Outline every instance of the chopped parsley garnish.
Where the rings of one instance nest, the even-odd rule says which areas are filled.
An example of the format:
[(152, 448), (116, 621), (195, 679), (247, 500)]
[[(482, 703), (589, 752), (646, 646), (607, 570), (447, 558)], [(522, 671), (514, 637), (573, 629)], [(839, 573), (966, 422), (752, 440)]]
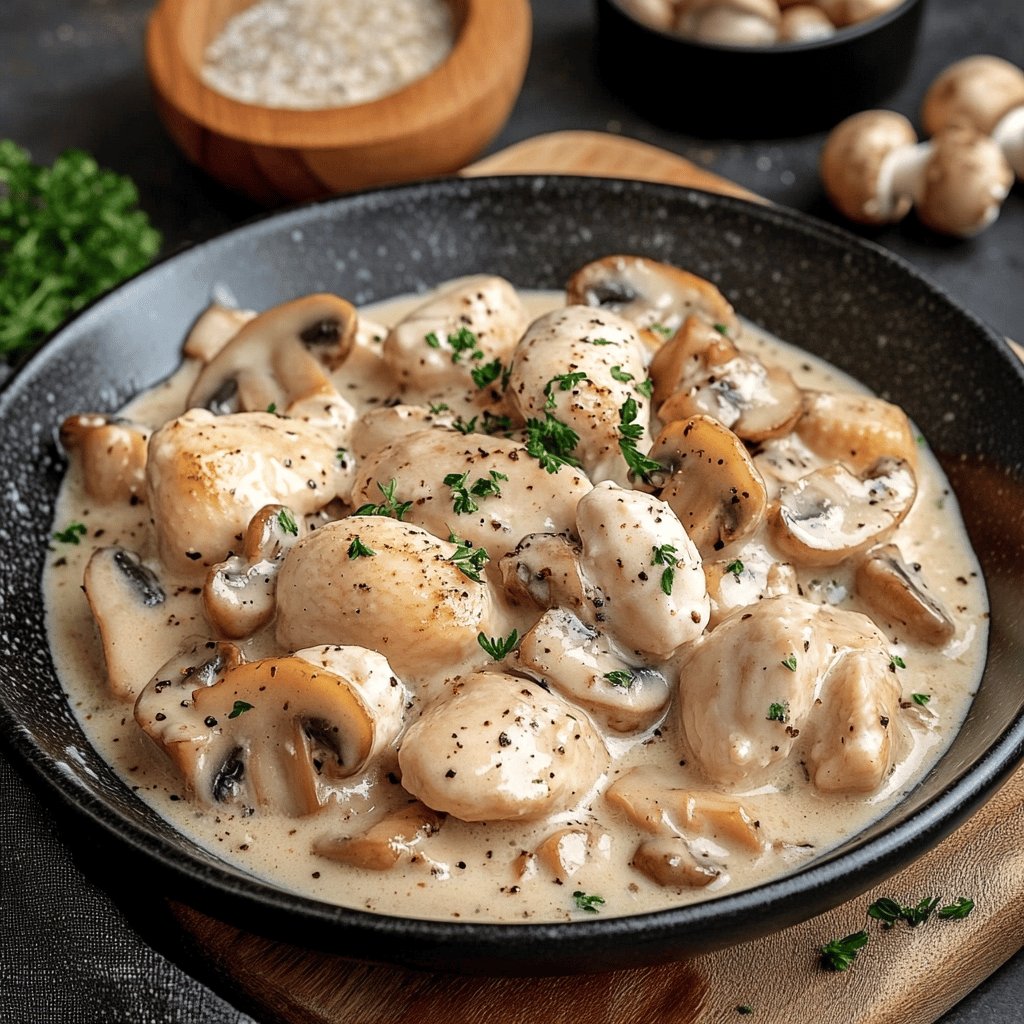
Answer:
[(349, 559), (355, 559), (361, 557), (369, 557), (374, 556), (376, 552), (363, 543), (357, 534), (350, 544), (347, 552)]
[(914, 703), (920, 706), (926, 706), (929, 702), (931, 698), (931, 694), (919, 693), (912, 693), (912, 699)]
[(465, 435), (476, 432), (477, 428), (477, 423), (478, 417), (474, 416), (470, 421), (464, 421), (460, 415), (453, 424), (454, 429)]
[(579, 461), (571, 455), (579, 441), (579, 435), (567, 425), (546, 411), (544, 420), (532, 419), (527, 420), (525, 445), (527, 453), (538, 460), (543, 468), (549, 473), (557, 473), (562, 465), (579, 466)]
[(470, 492), (477, 497), (501, 497), (500, 481), (508, 481), (508, 476), (497, 471), (491, 470), (487, 478), (482, 477), (477, 479), (470, 488)]
[(557, 406), (553, 392), (553, 385), (558, 384), (558, 389), (562, 391), (569, 391), (582, 381), (588, 379), (587, 374), (581, 371), (555, 375), (544, 387), (544, 393), (546, 397), (545, 409), (553, 409)]
[(895, 669), (906, 669), (906, 664), (903, 658), (898, 655), (891, 655), (890, 661), (891, 666)]
[(770, 704), (767, 717), (767, 720), (772, 721), (787, 722), (789, 715), (789, 703), (784, 701), (782, 702), (774, 702)]
[(84, 536), (87, 532), (86, 525), (76, 521), (70, 523), (66, 528), (60, 531), (54, 532), (53, 536), (58, 542), (76, 545), (80, 544), (80, 536)]
[(430, 332), (424, 336), (425, 343), (430, 347), (434, 349), (440, 349), (440, 340), (435, 332)]
[(661, 464), (638, 451), (635, 443), (642, 437), (644, 429), (642, 424), (635, 422), (638, 412), (638, 406), (636, 400), (629, 396), (619, 410), (619, 448), (630, 470), (637, 476), (648, 482), (651, 473), (664, 469)]
[(901, 919), (913, 928), (925, 923), (938, 906), (940, 901), (938, 897), (925, 897), (914, 906), (905, 906), (890, 898), (884, 897), (871, 904), (867, 911), (867, 915), (873, 919), (881, 921), (884, 928), (888, 929)]
[(74, 313), (98, 296), (146, 266), (160, 249), (161, 236), (138, 205), (140, 197), (132, 179), (101, 168), (90, 154), (78, 149), (66, 150), (49, 166), (33, 164), (30, 153), (9, 139), (0, 140), (0, 355), (32, 349)]
[(484, 651), (497, 662), (502, 659), (515, 649), (519, 639), (517, 630), (513, 629), (507, 637), (487, 637), (482, 631), (477, 635), (478, 642)]
[(902, 907), (902, 918), (912, 927), (916, 927), (926, 922), (933, 912), (937, 909), (940, 902), (939, 897), (926, 897), (919, 901), (914, 907)]
[(650, 377), (641, 382), (638, 382), (635, 386), (636, 391), (649, 400), (653, 394), (654, 386), (654, 382)]
[(398, 502), (395, 496), (397, 481), (393, 478), (386, 486), (377, 482), (377, 486), (385, 500), (378, 504), (365, 504), (359, 507), (353, 514), (358, 516), (365, 515), (373, 515), (389, 517), (393, 517), (401, 521), (412, 505), (412, 502)]
[(634, 375), (622, 370), (621, 366), (617, 365), (611, 367), (610, 373), (614, 380), (625, 383), (635, 379)]
[(347, 458), (348, 453), (346, 448), (338, 448), (335, 453), (335, 457), (340, 463), (344, 464)]
[(659, 334), (665, 338), (669, 338), (675, 333), (672, 328), (660, 323), (652, 323), (650, 326), (650, 330)]
[(266, 412), (270, 414), (276, 414), (277, 408), (276, 403), (271, 402), (266, 408)]
[(858, 953), (868, 942), (869, 937), (866, 931), (862, 930), (840, 939), (833, 940), (821, 947), (821, 963), (824, 968), (835, 971), (844, 971), (851, 967)]
[(725, 571), (734, 575), (737, 580), (744, 571), (744, 563), (739, 559), (735, 559), (727, 565)]
[(726, 324), (720, 323), (716, 323), (712, 325), (715, 330), (722, 335), (728, 337), (729, 332)]
[(489, 560), (489, 555), (485, 548), (475, 548), (467, 541), (458, 539), (452, 532), (449, 537), (450, 542), (456, 544), (456, 551), (449, 558), (464, 575), (476, 582), (482, 582), (480, 573), (484, 566)]
[(451, 489), (453, 496), (453, 509), (456, 514), (470, 514), (478, 511), (478, 506), (470, 495), (466, 485), (468, 471), (461, 474), (454, 473), (446, 475), (443, 480), (444, 485)]
[(437, 415), (443, 412), (451, 410), (448, 404), (442, 402), (440, 403), (430, 403), (428, 410), (431, 415)]
[(580, 890), (575, 890), (572, 895), (577, 908), (590, 913), (599, 913), (599, 906), (605, 903), (604, 898), (598, 895), (590, 895)]
[(226, 716), (230, 719), (236, 718), (248, 711), (253, 709), (254, 705), (242, 700), (235, 700), (232, 711)]
[(457, 332), (448, 335), (447, 339), (452, 351), (452, 363), (458, 363), (462, 355), (468, 352), (473, 360), (482, 360), (485, 354), (479, 348), (476, 334), (464, 326), (459, 328)]
[(277, 515), (277, 522), (282, 532), (294, 536), (298, 536), (298, 525), (291, 511), (286, 508), (282, 508)]
[(678, 552), (674, 545), (661, 545), (652, 548), (652, 564), (666, 566), (662, 573), (660, 582), (663, 593), (670, 596), (672, 592), (674, 581), (674, 572), (678, 562)]
[(973, 911), (975, 904), (973, 900), (967, 897), (960, 896), (952, 903), (944, 906), (938, 909), (937, 914), (939, 918), (947, 920), (961, 920), (965, 918)]
[(512, 422), (510, 417), (506, 415), (496, 415), (485, 409), (483, 416), (482, 432), (491, 435), (498, 433), (511, 431), (512, 427)]
[(782, 660), (781, 664), (786, 668), (792, 672), (796, 672), (797, 668), (797, 660), (796, 656), (791, 654), (788, 658)]
[(883, 897), (872, 903), (867, 910), (868, 917), (880, 921), (885, 928), (891, 928), (895, 922), (902, 918), (903, 909), (899, 903), (889, 897)]
[(628, 689), (632, 686), (636, 678), (634, 674), (628, 670), (613, 670), (603, 675), (603, 678), (609, 681), (612, 686)]
[(482, 389), (486, 387), (502, 376), (504, 366), (500, 359), (495, 358), (492, 362), (475, 367), (471, 371), (471, 376), (478, 389)]
[(741, 1004), (736, 1007), (736, 1012), (741, 1015), (750, 1015), (754, 1013), (753, 1008), (749, 1005), (745, 1004)]
[(617, 343), (609, 339), (601, 338), (594, 338), (589, 340), (591, 344), (597, 346), (607, 346), (612, 345)]

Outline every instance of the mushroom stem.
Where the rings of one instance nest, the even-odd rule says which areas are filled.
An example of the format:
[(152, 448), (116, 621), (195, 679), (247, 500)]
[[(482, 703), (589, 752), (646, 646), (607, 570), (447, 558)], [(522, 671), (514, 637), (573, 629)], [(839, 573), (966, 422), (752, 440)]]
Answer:
[(1024, 179), (1024, 103), (1005, 115), (997, 124), (993, 130), (992, 137), (1003, 153), (1005, 158), (1019, 179)]

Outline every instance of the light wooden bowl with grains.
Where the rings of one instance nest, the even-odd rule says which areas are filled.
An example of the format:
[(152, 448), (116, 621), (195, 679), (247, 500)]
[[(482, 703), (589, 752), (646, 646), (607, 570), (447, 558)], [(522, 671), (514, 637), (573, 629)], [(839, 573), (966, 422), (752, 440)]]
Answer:
[[(476, 157), (503, 126), (519, 94), (529, 57), (532, 28), (529, 0), (444, 0), (451, 36), (438, 63), (373, 99), (365, 79), (380, 75), (382, 63), (409, 72), (409, 48), (421, 49), (400, 10), (385, 22), (385, 13), (404, 2), (333, 4), (329, 22), (315, 19), (329, 5), (306, 0), (159, 0), (146, 27), (146, 61), (157, 110), (170, 136), (190, 160), (227, 187), (269, 207), (454, 172)], [(234, 31), (235, 67), (229, 51), (218, 71), (236, 72), (238, 91), (211, 84), (211, 45)], [(377, 28), (376, 45), (360, 82), (342, 81), (361, 32)], [(349, 8), (363, 20), (350, 31), (341, 19)], [(287, 91), (298, 83), (308, 89), (297, 101)], [(320, 97), (309, 91), (311, 81), (323, 83)], [(242, 15), (247, 16), (246, 34), (237, 30)], [(348, 100), (337, 101), (348, 87)]]

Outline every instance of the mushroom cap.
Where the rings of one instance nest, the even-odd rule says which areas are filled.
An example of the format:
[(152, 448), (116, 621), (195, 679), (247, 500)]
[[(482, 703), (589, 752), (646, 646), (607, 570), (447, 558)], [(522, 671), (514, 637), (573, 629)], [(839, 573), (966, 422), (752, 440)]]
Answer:
[(1024, 104), (1024, 71), (1007, 60), (991, 55), (981, 54), (967, 57), (950, 65), (938, 75), (927, 91), (922, 104), (921, 119), (926, 133), (934, 135), (951, 126), (960, 125), (970, 127), (985, 134), (990, 134), (1002, 118), (1012, 110)]
[(763, 479), (742, 442), (735, 434), (712, 417), (700, 415), (666, 424), (651, 449), (650, 456), (665, 466), (670, 475), (659, 494), (674, 510), (691, 540), (705, 559), (727, 544), (749, 536), (763, 521), (767, 506), (767, 493)]
[(992, 138), (970, 127), (954, 126), (935, 135), (931, 141), (932, 151), (926, 165), (923, 188), (915, 207), (919, 220), (933, 230), (958, 237), (970, 237), (988, 227), (998, 216), (1002, 204), (1013, 185), (1014, 174), (999, 146)]
[(779, 30), (779, 40), (786, 42), (805, 42), (827, 38), (834, 34), (836, 30), (832, 22), (820, 8), (810, 3), (795, 3), (783, 10)]
[(679, 267), (640, 256), (627, 254), (613, 254), (591, 262), (578, 269), (566, 284), (566, 303), (598, 307), (619, 314), (641, 329), (643, 339), (649, 348), (657, 349), (664, 340), (664, 333), (677, 331), (689, 316), (696, 315), (711, 323), (721, 323), (731, 330), (738, 329), (738, 321), (733, 307), (713, 283)]
[(405, 732), (399, 755), (403, 787), (429, 807), (466, 821), (497, 821), (534, 818), (573, 808), (591, 792), (608, 763), (607, 750), (584, 712), (532, 681), (502, 673), (474, 673), (457, 682), (450, 697), (432, 704)]
[(215, 412), (262, 411), (274, 407), (284, 413), (292, 403), (315, 396), (337, 397), (328, 371), (344, 362), (354, 342), (358, 316), (352, 304), (337, 296), (324, 293), (305, 296), (274, 306), (244, 324), (201, 371), (187, 398), (188, 408), (208, 408)]
[(95, 413), (84, 413), (70, 416), (64, 419), (59, 428), (59, 441), (64, 451), (80, 460), (82, 482), (87, 496), (102, 502), (124, 502), (141, 497), (145, 491), (145, 468), (148, 442), (151, 432), (148, 428), (117, 417)]
[(814, 2), (837, 28), (845, 27), (866, 21), (898, 6), (904, 0), (814, 0)]
[(773, 541), (782, 552), (799, 565), (835, 565), (888, 537), (909, 512), (916, 495), (916, 479), (909, 465), (903, 460), (883, 458), (862, 477), (856, 476), (837, 463), (816, 470), (793, 483), (783, 485), (769, 514)]
[(894, 223), (906, 216), (911, 208), (911, 200), (903, 195), (894, 199), (880, 193), (880, 179), (883, 162), (894, 151), (915, 145), (917, 136), (909, 119), (895, 111), (870, 110), (856, 113), (841, 121), (828, 135), (819, 158), (819, 172), (823, 186), (830, 200), (840, 212), (853, 221), (868, 224)]
[(676, 18), (676, 31), (707, 43), (742, 46), (772, 45), (777, 40), (780, 17), (780, 10), (775, 0), (683, 0)]

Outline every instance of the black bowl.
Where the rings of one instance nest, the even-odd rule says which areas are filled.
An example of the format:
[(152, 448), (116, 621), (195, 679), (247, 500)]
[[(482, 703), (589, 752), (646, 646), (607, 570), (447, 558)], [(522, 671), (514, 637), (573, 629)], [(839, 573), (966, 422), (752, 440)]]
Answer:
[[(19, 372), (0, 398), (0, 483), (8, 505), (0, 541), (3, 602), (0, 606), (0, 732), (87, 834), (115, 841), (130, 860), (141, 860), (151, 887), (246, 929), (311, 948), (421, 968), (502, 974), (588, 972), (658, 963), (748, 940), (811, 917), (867, 890), (934, 846), (977, 808), (1014, 769), (1024, 752), (1024, 465), (1024, 372), (1004, 341), (899, 259), (842, 231), (793, 212), (669, 186), (589, 178), (520, 177), (437, 181), (346, 197), (268, 217), (165, 260), (92, 305), (61, 331)], [(990, 588), (992, 623), (989, 663), (966, 724), (940, 761), (903, 804), (825, 858), (776, 882), (692, 906), (650, 914), (548, 925), (488, 925), (401, 919), (342, 909), (282, 892), (244, 875), (181, 837), (119, 781), (90, 747), (58, 685), (46, 640), (39, 583), (63, 464), (52, 439), (62, 417), (79, 410), (111, 410), (176, 367), (183, 336), (218, 284), (228, 287), (241, 305), (262, 308), (310, 291), (333, 290), (361, 304), (482, 270), (503, 275), (521, 287), (560, 287), (579, 264), (612, 252), (636, 252), (681, 265), (716, 282), (742, 315), (830, 360), (905, 407), (926, 435), (952, 479)]]
[(891, 10), (868, 21), (842, 29), (824, 40), (763, 46), (729, 46), (686, 39), (645, 25), (624, 12), (616, 0), (596, 0), (596, 62), (601, 79), (643, 116), (665, 127), (708, 138), (765, 138), (804, 134), (829, 129), (845, 116), (881, 104), (903, 84), (913, 64), (925, 0), (904, 0)]

